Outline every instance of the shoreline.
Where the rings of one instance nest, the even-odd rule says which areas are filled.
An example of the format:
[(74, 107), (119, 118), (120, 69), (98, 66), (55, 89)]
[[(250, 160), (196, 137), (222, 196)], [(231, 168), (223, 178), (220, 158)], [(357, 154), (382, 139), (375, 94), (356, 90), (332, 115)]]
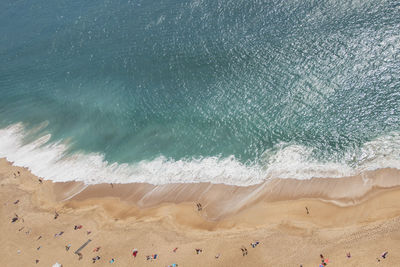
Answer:
[(261, 202), (271, 203), (282, 201), (291, 201), (305, 199), (312, 199), (333, 204), (340, 207), (345, 207), (357, 205), (384, 191), (400, 188), (400, 170), (387, 168), (369, 171), (353, 176), (338, 178), (314, 178), (302, 180), (291, 178), (274, 178), (255, 185), (246, 186), (206, 183), (176, 183), (157, 185), (145, 183), (111, 184), (91, 184), (87, 185), (82, 182), (71, 181), (67, 182), (55, 182), (33, 175), (27, 168), (15, 166), (4, 158), (0, 158), (0, 168), (16, 168), (28, 174), (35, 179), (41, 179), (46, 183), (50, 183), (52, 194), (51, 199), (57, 203), (73, 203), (89, 201), (95, 199), (113, 199), (140, 210), (153, 209), (164, 204), (199, 203), (203, 204), (202, 217), (209, 221), (217, 221), (225, 219), (248, 208), (252, 205)]
[[(339, 178), (314, 178), (303, 180), (289, 178), (285, 179), (279, 178), (268, 180), (260, 184), (248, 186), (241, 186), (206, 183), (187, 183), (155, 185), (144, 183), (114, 184), (105, 184), (85, 185), (81, 182), (60, 182), (54, 183), (55, 192), (57, 201), (69, 200), (74, 201), (83, 201), (88, 199), (109, 197), (118, 199), (142, 209), (155, 207), (164, 203), (171, 203), (176, 204), (188, 202), (198, 202), (203, 203), (203, 207), (206, 212), (205, 217), (210, 220), (220, 220), (238, 212), (259, 201), (274, 202), (279, 201), (305, 199), (316, 199), (344, 207), (361, 203), (384, 190), (400, 187), (400, 170), (387, 168), (370, 171), (354, 176)], [(228, 204), (230, 209), (225, 209)]]
[[(320, 252), (329, 256), (333, 266), (369, 266), (377, 264), (376, 259), (384, 250), (389, 250), (389, 257), (380, 265), (389, 266), (399, 261), (400, 257), (392, 250), (400, 245), (400, 170), (383, 169), (348, 178), (318, 178), (307, 180), (277, 179), (256, 186), (242, 187), (217, 184), (174, 184), (158, 186), (145, 184), (103, 184), (86, 186), (79, 182), (55, 183), (45, 180), (41, 183), (27, 169), (14, 166), (4, 159), (0, 159), (1, 205), (0, 235), (6, 240), (0, 246), (0, 256), (12, 266), (32, 266), (36, 258), (41, 261), (36, 266), (50, 266), (57, 261), (66, 266), (93, 266), (91, 258), (98, 254), (92, 252), (93, 246), (102, 246), (100, 266), (107, 265), (110, 258), (116, 258), (117, 267), (133, 264), (139, 266), (151, 265), (160, 266), (177, 263), (181, 266), (300, 266), (314, 266), (318, 264)], [(89, 238), (94, 241), (83, 252), (84, 258), (80, 261), (72, 251), (66, 252), (64, 247), (71, 243), (73, 252)], [(15, 212), (23, 218), (24, 222), (9, 223)], [(82, 224), (85, 230), (90, 229), (91, 233), (72, 230), (75, 224)], [(145, 256), (157, 252), (160, 259), (148, 261)], [(133, 258), (131, 252), (134, 247), (139, 250), (139, 258)], [(240, 250), (242, 246), (249, 250), (249, 255), (243, 256)], [(258, 240), (261, 244), (253, 249), (249, 244)], [(204, 252), (197, 256), (194, 248), (201, 248)], [(344, 257), (347, 250), (353, 254), (351, 259)], [(60, 231), (65, 232), (61, 238), (53, 236)], [(198, 211), (195, 204), (201, 202), (203, 209)], [(55, 211), (60, 215), (57, 220), (53, 219)], [(179, 247), (178, 252), (172, 252), (173, 247)], [(21, 233), (29, 228), (29, 234)], [(308, 215), (305, 206), (310, 210)], [(217, 254), (223, 255), (216, 259)]]

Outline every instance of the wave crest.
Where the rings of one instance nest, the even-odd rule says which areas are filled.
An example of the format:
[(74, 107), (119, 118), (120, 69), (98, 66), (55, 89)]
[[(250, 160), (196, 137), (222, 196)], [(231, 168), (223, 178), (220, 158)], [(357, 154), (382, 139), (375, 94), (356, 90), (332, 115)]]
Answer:
[(261, 183), (270, 178), (289, 178), (306, 179), (314, 177), (341, 177), (353, 175), (363, 171), (388, 167), (400, 169), (400, 133), (394, 133), (376, 138), (376, 139), (366, 143), (360, 148), (347, 151), (342, 162), (321, 162), (312, 158), (312, 148), (299, 145), (282, 143), (267, 151), (263, 155), (262, 164), (243, 164), (233, 156), (224, 158), (216, 157), (211, 157), (175, 160), (166, 158), (162, 156), (150, 161), (145, 160), (132, 164), (108, 162), (103, 154), (78, 152), (73, 154), (67, 154), (68, 146), (65, 142), (50, 142), (51, 135), (47, 134), (40, 137), (31, 142), (24, 142), (25, 138), (29, 136), (31, 132), (25, 131), (23, 124), (19, 123), (0, 129), (0, 157), (4, 157), (18, 166), (27, 167), (34, 175), (58, 182), (73, 181), (81, 181), (87, 184), (106, 183), (128, 183), (139, 182), (155, 184), (209, 182), (243, 186)]

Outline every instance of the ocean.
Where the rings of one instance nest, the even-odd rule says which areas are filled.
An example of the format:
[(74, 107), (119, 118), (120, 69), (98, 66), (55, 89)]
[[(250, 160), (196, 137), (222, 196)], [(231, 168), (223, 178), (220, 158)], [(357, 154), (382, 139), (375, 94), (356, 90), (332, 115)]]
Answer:
[(205, 182), (244, 185), (257, 184), (274, 177), (305, 179), (313, 177), (340, 177), (380, 168), (400, 168), (400, 2), (387, 0), (332, 1), (176, 0), (144, 1), (140, 0), (46, 1), (42, 0), (26, 1), (5, 0), (0, 2), (0, 155), (20, 166), (28, 167), (35, 175), (57, 181), (83, 181), (89, 184), (143, 182), (155, 184)]

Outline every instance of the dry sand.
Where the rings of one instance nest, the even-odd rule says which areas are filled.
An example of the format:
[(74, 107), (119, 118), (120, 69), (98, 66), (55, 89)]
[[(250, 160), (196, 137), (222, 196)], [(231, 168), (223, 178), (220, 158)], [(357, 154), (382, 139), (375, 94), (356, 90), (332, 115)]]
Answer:
[[(385, 169), (364, 173), (358, 176), (335, 179), (314, 179), (303, 181), (288, 179), (274, 179), (263, 184), (247, 187), (206, 184), (175, 184), (156, 186), (146, 184), (110, 185), (106, 184), (87, 186), (80, 183), (53, 183), (47, 180), (42, 183), (26, 169), (13, 166), (4, 159), (0, 159), (0, 266), (51, 266), (58, 261), (64, 266), (166, 266), (173, 263), (183, 266), (301, 266), (319, 266), (321, 253), (330, 260), (328, 266), (400, 266), (400, 170)], [(74, 251), (89, 239), (93, 240), (82, 251), (83, 259), (79, 260)], [(389, 252), (386, 259), (376, 260), (384, 250)], [(146, 255), (158, 254), (157, 260), (146, 260)], [(134, 248), (139, 250), (136, 259), (131, 255)], [(91, 259), (97, 255), (102, 258), (94, 264)], [(198, 211), (195, 203), (202, 203), (203, 210)], [(260, 241), (259, 245), (252, 249), (250, 243)], [(247, 256), (242, 255), (241, 247), (247, 248)], [(74, 225), (83, 225), (82, 229), (74, 231)], [(10, 223), (16, 213), (19, 218), (16, 222)], [(197, 255), (195, 248), (200, 248), (203, 252)], [(102, 247), (97, 253), (92, 250), (98, 246)], [(64, 248), (68, 244), (72, 245), (69, 251)], [(345, 252), (350, 252), (352, 257), (348, 259)], [(60, 216), (54, 220), (55, 210)], [(108, 263), (113, 257), (115, 261), (112, 265)], [(61, 231), (65, 232), (60, 236), (54, 236)], [(306, 206), (311, 214), (306, 214)]]

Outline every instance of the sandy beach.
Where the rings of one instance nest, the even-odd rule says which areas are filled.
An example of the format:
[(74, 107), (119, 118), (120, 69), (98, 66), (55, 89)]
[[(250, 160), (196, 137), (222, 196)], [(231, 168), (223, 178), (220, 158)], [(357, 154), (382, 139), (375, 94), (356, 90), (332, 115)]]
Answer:
[(195, 267), (365, 267), (400, 266), (400, 1), (293, 1), (171, 0), (161, 1), (123, 0), (7, 1), (0, 1), (0, 267), (78, 267), (82, 266)]
[[(332, 179), (326, 178), (304, 180), (274, 179), (259, 185), (241, 187), (216, 184), (173, 184), (156, 186), (148, 184), (113, 184), (85, 185), (81, 183), (55, 183), (38, 179), (26, 169), (14, 166), (2, 158), (0, 164), (0, 231), (1, 241), (0, 248), (1, 266), (51, 266), (57, 262), (65, 266), (168, 266), (173, 264), (187, 266), (319, 266), (321, 253), (330, 266), (397, 266), (400, 260), (400, 171), (393, 169), (383, 169), (364, 173), (358, 176)], [(80, 251), (82, 259), (74, 252), (88, 240), (92, 240)], [(94, 264), (92, 258), (97, 256), (101, 257)], [(135, 258), (132, 253), (135, 248), (138, 252)], [(385, 260), (380, 254), (387, 251)], [(201, 210), (196, 206), (201, 203)]]

